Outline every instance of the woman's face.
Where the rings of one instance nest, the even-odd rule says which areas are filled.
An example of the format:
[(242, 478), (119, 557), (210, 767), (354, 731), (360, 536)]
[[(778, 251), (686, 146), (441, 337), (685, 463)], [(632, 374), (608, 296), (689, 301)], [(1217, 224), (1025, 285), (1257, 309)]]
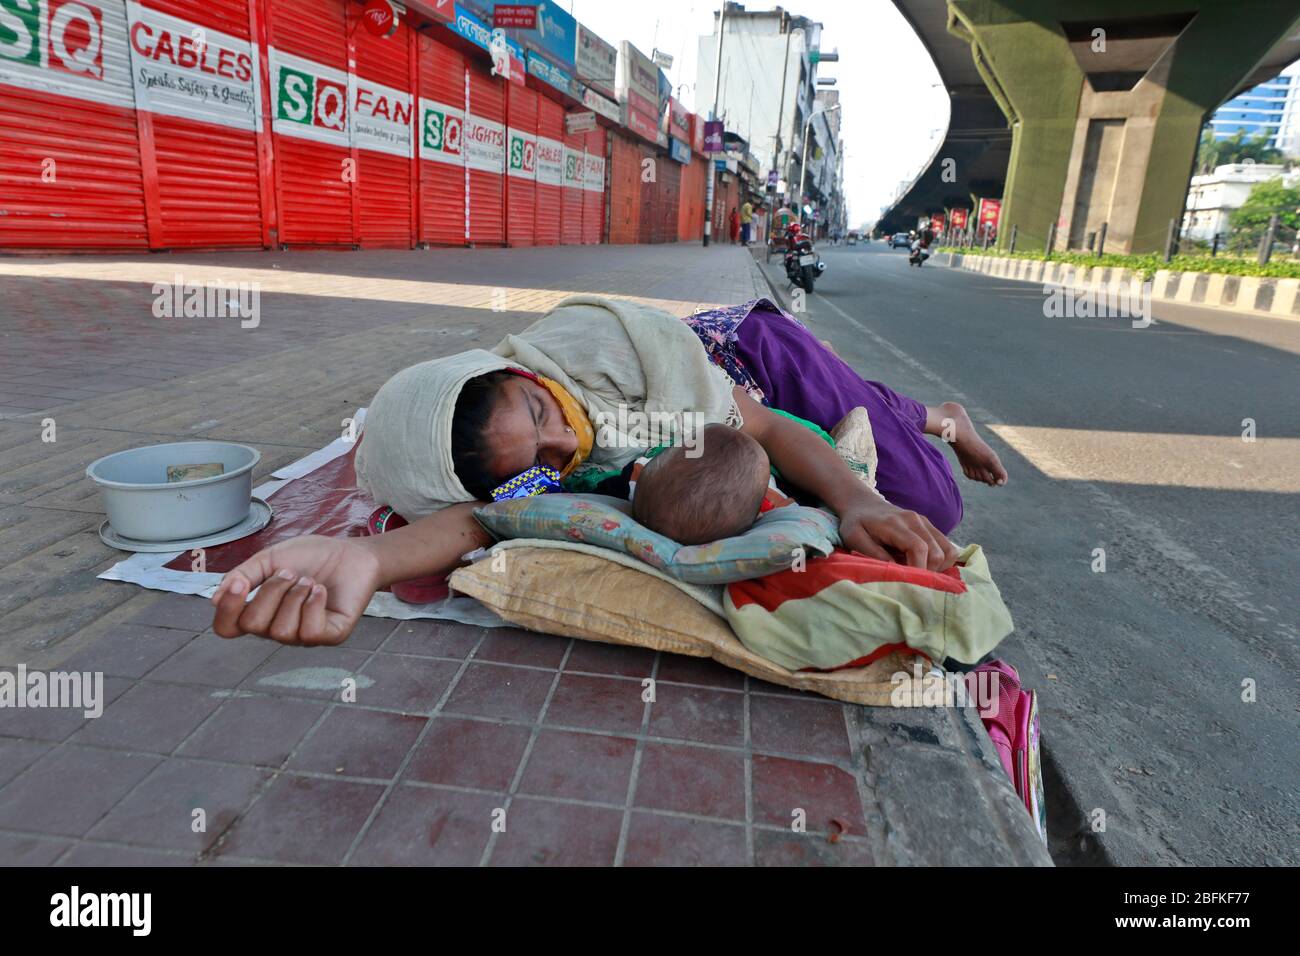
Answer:
[(559, 405), (548, 390), (530, 379), (520, 376), (513, 376), (501, 386), (500, 395), (489, 419), (485, 437), (492, 452), (488, 466), (499, 482), (503, 482), (535, 465), (541, 464), (562, 472), (577, 451), (578, 437), (568, 428)]

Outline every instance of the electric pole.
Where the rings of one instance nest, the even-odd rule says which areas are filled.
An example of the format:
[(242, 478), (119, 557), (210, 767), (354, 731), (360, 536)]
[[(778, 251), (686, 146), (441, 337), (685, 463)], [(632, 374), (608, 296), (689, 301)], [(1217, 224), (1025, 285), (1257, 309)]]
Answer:
[[(718, 36), (713, 103), (710, 113), (710, 120), (717, 120), (718, 100), (722, 67), (723, 40), (725, 27), (726, 0), (724, 0), (719, 15)], [(706, 200), (706, 217), (704, 225), (703, 246), (707, 247), (710, 243), (713, 214), (716, 166), (714, 154), (708, 153), (709, 159)]]

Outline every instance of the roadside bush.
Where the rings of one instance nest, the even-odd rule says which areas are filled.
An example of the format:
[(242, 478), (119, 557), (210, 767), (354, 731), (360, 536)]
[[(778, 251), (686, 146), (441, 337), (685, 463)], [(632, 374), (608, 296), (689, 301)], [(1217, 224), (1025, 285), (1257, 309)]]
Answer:
[[(1056, 252), (1051, 255), (1051, 261), (1074, 265), (1094, 267), (1124, 268), (1136, 271), (1143, 280), (1151, 279), (1158, 270), (1164, 269), (1177, 272), (1201, 272), (1273, 278), (1300, 278), (1300, 262), (1274, 259), (1262, 268), (1255, 259), (1220, 255), (1216, 256), (1176, 254), (1168, 264), (1159, 253), (1136, 255), (1106, 254), (1100, 257), (1079, 252)], [(943, 246), (937, 248), (936, 253), (954, 253), (964, 256), (988, 255), (992, 257), (1042, 260), (1042, 251), (1008, 253), (994, 249), (965, 248)]]

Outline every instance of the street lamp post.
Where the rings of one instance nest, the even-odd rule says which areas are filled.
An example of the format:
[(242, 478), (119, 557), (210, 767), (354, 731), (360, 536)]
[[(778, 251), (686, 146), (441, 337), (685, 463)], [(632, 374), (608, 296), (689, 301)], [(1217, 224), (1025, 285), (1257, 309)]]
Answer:
[[(705, 208), (706, 216), (702, 244), (705, 248), (710, 245), (715, 191), (715, 158), (713, 154), (707, 154), (709, 158)], [(726, 4), (725, 0), (719, 14), (718, 41), (716, 55), (715, 78), (712, 109), (710, 113), (710, 120), (716, 121), (717, 117), (718, 99), (722, 68), (723, 43), (725, 31), (725, 22)]]
[[(781, 132), (784, 115), (784, 105), (789, 67), (789, 58), (790, 42), (794, 33), (798, 32), (803, 42), (805, 32), (802, 28), (786, 29), (786, 44), (783, 62), (782, 81), (773, 157), (772, 169), (778, 171), (778, 178), (787, 179), (788, 168), (784, 168), (781, 162), (782, 146)], [(766, 251), (768, 261), (770, 261), (773, 235), (772, 230), (775, 223), (775, 209), (776, 193), (774, 187), (768, 195), (768, 215)]]
[(821, 108), (813, 111), (806, 122), (803, 137), (803, 145), (801, 165), (801, 175), (799, 195), (800, 211), (800, 219), (802, 220), (805, 201), (805, 190), (807, 165), (808, 140), (811, 124), (817, 115), (835, 111), (840, 109), (842, 104), (837, 104), (827, 108)]

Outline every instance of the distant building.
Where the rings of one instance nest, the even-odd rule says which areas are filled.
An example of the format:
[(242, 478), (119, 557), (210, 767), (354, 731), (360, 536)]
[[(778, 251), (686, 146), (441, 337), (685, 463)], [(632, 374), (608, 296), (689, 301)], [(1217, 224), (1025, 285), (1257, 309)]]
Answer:
[[(743, 138), (764, 173), (775, 168), (784, 195), (792, 200), (799, 189), (802, 167), (804, 126), (817, 110), (833, 103), (817, 85), (818, 64), (839, 59), (836, 54), (821, 51), (822, 24), (779, 8), (750, 12), (740, 3), (726, 2), (722, 56), (723, 68), (718, 88), (718, 114), (728, 129)], [(838, 113), (822, 113), (813, 118), (808, 147), (807, 200), (821, 211), (820, 223), (827, 224), (832, 207), (843, 207), (839, 194), (842, 171)], [(697, 108), (704, 114), (712, 107), (718, 43), (716, 12), (713, 35), (699, 37), (696, 95)]]
[(1216, 139), (1225, 139), (1241, 131), (1247, 139), (1264, 134), (1269, 144), (1291, 155), (1300, 153), (1300, 64), (1294, 64), (1279, 76), (1258, 85), (1226, 102), (1216, 110), (1209, 121)]
[(1226, 236), (1229, 231), (1229, 218), (1232, 212), (1241, 207), (1256, 184), (1281, 176), (1288, 186), (1300, 181), (1300, 172), (1289, 173), (1283, 165), (1245, 163), (1218, 166), (1212, 173), (1194, 176), (1191, 181), (1183, 222), (1183, 236), (1210, 242), (1215, 234)]

